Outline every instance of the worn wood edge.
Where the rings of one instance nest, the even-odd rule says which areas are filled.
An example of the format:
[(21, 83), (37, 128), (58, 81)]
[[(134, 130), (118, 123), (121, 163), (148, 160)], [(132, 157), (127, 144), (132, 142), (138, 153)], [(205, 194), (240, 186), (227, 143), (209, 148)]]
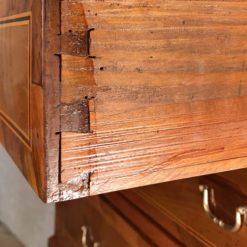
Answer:
[[(64, 196), (63, 193), (65, 193), (68, 199), (73, 198), (83, 197), (95, 194), (108, 192), (111, 191), (110, 187), (114, 187), (113, 190), (125, 189), (124, 185), (128, 178), (115, 178), (117, 182), (114, 181), (113, 185), (111, 180), (107, 181), (99, 181), (95, 178), (93, 178), (97, 175), (90, 172), (85, 172), (86, 175), (75, 177), (70, 181), (70, 184), (59, 184), (60, 194), (55, 196), (59, 200), (63, 200)], [(142, 186), (166, 181), (170, 181), (178, 178), (184, 178), (192, 175), (186, 175), (191, 167), (192, 170), (193, 166), (177, 169), (174, 173), (170, 170), (153, 172), (149, 175), (150, 174), (139, 174), (132, 177), (128, 180), (128, 184), (133, 184), (133, 187), (136, 187), (135, 182), (129, 182), (130, 179), (136, 180), (136, 176), (139, 181), (141, 181)], [(70, 53), (74, 56), (80, 55), (84, 56), (85, 54), (72, 45), (73, 46), (67, 47), (61, 51), (65, 53)], [(197, 170), (193, 176), (197, 176), (200, 170), (204, 171), (203, 175), (204, 174), (208, 174), (220, 171), (224, 171), (227, 169), (217, 169), (212, 171), (214, 172), (206, 171), (206, 165), (203, 169), (203, 165), (200, 165), (200, 169), (193, 167)], [(82, 37), (85, 37), (80, 33), (75, 33), (75, 36), (62, 37), (62, 38), (74, 40), (83, 40)], [(69, 129), (65, 128), (64, 131), (68, 131), (83, 132), (77, 128), (78, 125), (76, 124), (75, 128)], [(88, 189), (82, 191), (81, 186), (82, 183), (85, 183), (84, 187)], [(145, 181), (148, 177), (154, 182)], [(179, 170), (182, 173), (177, 176), (176, 175)], [(223, 160), (220, 164), (224, 164)], [(161, 177), (165, 175), (165, 179)], [(161, 172), (161, 175), (157, 174)], [(99, 187), (103, 187), (100, 190)], [(60, 127), (60, 131), (62, 130)]]
[(139, 174), (135, 175), (130, 178), (116, 178), (112, 181), (97, 181), (97, 174), (94, 178), (93, 174), (91, 177), (89, 192), (90, 195), (94, 195), (111, 192), (113, 191), (124, 190), (131, 188), (141, 187), (144, 186), (166, 182), (194, 177), (197, 177), (199, 173), (200, 176), (207, 175), (227, 171), (238, 170), (236, 169), (246, 168), (247, 160), (247, 156), (242, 158), (238, 158), (221, 161), (190, 166), (173, 169), (153, 171), (149, 171), (145, 174)]
[(181, 167), (174, 169), (173, 168), (169, 169), (153, 171), (147, 171), (147, 173), (142, 173), (136, 174), (130, 177), (115, 177), (111, 180), (108, 179), (104, 180), (99, 180), (96, 174), (90, 173), (79, 176), (74, 178), (66, 184), (59, 184), (60, 190), (59, 200), (61, 201), (72, 200), (80, 198), (113, 192), (151, 185), (183, 179), (197, 177), (200, 173), (200, 176), (212, 174), (246, 168), (247, 161), (247, 157), (241, 157), (232, 159), (201, 164), (198, 164), (190, 166)]
[[(133, 205), (142, 213), (144, 213), (145, 216), (148, 211), (148, 217), (152, 217), (150, 218), (155, 222), (159, 224), (161, 220), (162, 222), (160, 225), (162, 229), (168, 232), (168, 235), (172, 235), (176, 240), (180, 242), (184, 242), (183, 239), (185, 233), (187, 235), (198, 241), (198, 246), (202, 247), (207, 246), (210, 244), (206, 239), (202, 238), (193, 232), (191, 232), (186, 228), (183, 227), (184, 225), (179, 219), (175, 218), (176, 220), (175, 221), (173, 215), (168, 212), (170, 211), (165, 210), (165, 208), (160, 209), (159, 205), (151, 200), (149, 200), (143, 195), (142, 197), (142, 193), (145, 194), (145, 189), (137, 189), (133, 191), (125, 191), (120, 193), (123, 198), (129, 203)], [(193, 179), (193, 181), (197, 181), (197, 179)]]
[[(45, 99), (45, 141), (46, 139), (45, 149), (47, 188), (47, 193), (45, 203), (59, 202), (63, 196), (64, 186), (61, 182), (61, 139), (62, 132), (71, 131), (73, 132), (86, 133), (90, 132), (89, 116), (90, 112), (90, 102), (91, 98), (86, 95), (82, 96), (82, 100), (71, 105), (62, 103), (61, 93), (62, 89), (61, 74), (62, 59), (63, 53), (70, 53), (74, 55), (78, 55), (87, 56), (87, 46), (84, 41), (88, 39), (87, 32), (83, 33), (62, 33), (61, 12), (62, 2), (58, 1), (47, 0), (44, 4), (45, 15), (44, 20), (44, 58), (43, 65), (45, 73), (42, 84), (44, 89)], [(86, 197), (79, 195), (74, 191), (75, 198)], [(66, 41), (70, 41), (66, 47), (65, 45)]]
[(43, 30), (44, 34), (43, 55), (43, 79), (44, 96), (45, 100), (44, 105), (44, 116), (45, 122), (44, 126), (45, 136), (45, 156), (46, 178), (47, 187), (44, 202), (49, 203), (59, 201), (59, 172), (60, 164), (59, 166), (60, 158), (60, 108), (60, 59), (59, 55), (60, 49), (60, 2), (58, 1), (48, 0), (43, 3), (44, 13), (44, 26)]

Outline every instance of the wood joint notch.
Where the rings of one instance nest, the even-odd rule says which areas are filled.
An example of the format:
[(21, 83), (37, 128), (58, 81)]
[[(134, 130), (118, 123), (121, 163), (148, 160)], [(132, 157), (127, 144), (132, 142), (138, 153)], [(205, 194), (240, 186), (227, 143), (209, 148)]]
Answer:
[(61, 107), (61, 132), (66, 132), (85, 133), (91, 133), (94, 131), (95, 121), (95, 99), (94, 97), (90, 97), (90, 98), (86, 96), (84, 100), (81, 101), (68, 104), (62, 104)]
[(92, 58), (96, 58), (90, 54), (91, 38), (91, 32), (95, 30), (94, 28), (90, 28), (90, 29), (83, 30), (81, 31), (77, 31), (69, 30), (61, 35), (61, 42), (62, 44), (61, 53), (64, 54), (76, 56), (82, 56)]
[(94, 28), (91, 28), (87, 30), (87, 34), (86, 38), (87, 42), (87, 56), (90, 58), (96, 58), (96, 56), (91, 55), (91, 50), (90, 52), (91, 44), (91, 32), (95, 30)]

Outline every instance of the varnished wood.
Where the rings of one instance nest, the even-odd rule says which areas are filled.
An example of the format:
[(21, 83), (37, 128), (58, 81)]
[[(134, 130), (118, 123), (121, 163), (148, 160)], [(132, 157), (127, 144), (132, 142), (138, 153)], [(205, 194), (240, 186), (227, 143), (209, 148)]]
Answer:
[(205, 178), (209, 178), (211, 180), (217, 181), (217, 182), (225, 184), (229, 189), (229, 187), (233, 189), (234, 189), (235, 193), (241, 194), (243, 197), (247, 198), (247, 169), (240, 169), (242, 170), (237, 170), (235, 171), (222, 173), (207, 177)]
[[(149, 213), (150, 216), (162, 225), (172, 234), (180, 239), (187, 246), (240, 246), (244, 246), (246, 242), (246, 227), (243, 227), (239, 232), (232, 234), (226, 231), (215, 224), (208, 217), (204, 211), (202, 205), (202, 196), (198, 188), (199, 180), (197, 179), (182, 180), (144, 188), (139, 188), (132, 192), (128, 192), (124, 193), (125, 196), (136, 203), (141, 209)], [(225, 187), (216, 186), (215, 203), (218, 203), (217, 214), (223, 209), (220, 216), (225, 217), (222, 219), (231, 223), (232, 216), (229, 215), (235, 214), (232, 208), (233, 204), (242, 203), (237, 193), (232, 193), (232, 189), (224, 192)], [(169, 218), (168, 222), (164, 221), (162, 217)], [(178, 230), (172, 223), (178, 226), (182, 230)], [(170, 225), (166, 224), (170, 221)], [(198, 243), (195, 242), (196, 239)]]
[[(77, 113), (72, 106), (88, 99), (89, 127), (81, 128), (82, 132), (88, 129), (88, 133), (77, 133), (81, 130), (70, 131), (65, 127), (62, 133), (61, 160), (61, 182), (66, 186), (62, 195), (64, 199), (73, 198), (71, 191), (75, 190), (84, 196), (156, 183), (239, 168), (246, 166), (246, 119), (247, 115), (246, 104), (246, 74), (245, 70), (246, 52), (245, 46), (246, 34), (245, 2), (225, 1), (214, 2), (196, 1), (159, 1), (142, 3), (138, 1), (119, 2), (113, 1), (104, 2), (88, 1), (63, 1), (61, 8), (61, 35), (79, 37), (71, 41), (69, 50), (67, 41), (62, 41), (62, 69), (62, 77), (61, 102), (67, 106), (71, 104), (71, 112), (61, 115), (66, 120), (62, 125), (69, 126), (73, 119), (69, 120), (68, 116), (74, 117)], [(80, 40), (87, 35), (89, 40), (84, 52), (79, 52)]]
[[(0, 54), (2, 63), (0, 77), (1, 93), (1, 107), (19, 123), (27, 138), (20, 138), (20, 133), (1, 120), (0, 139), (35, 190), (43, 200), (49, 202), (66, 200), (201, 175), (237, 169), (245, 168), (247, 163), (247, 109), (246, 58), (247, 20), (246, 1), (169, 1), (95, 1), (63, 0), (31, 1), (3, 0), (0, 4), (0, 18), (7, 18), (29, 12), (31, 16), (30, 31), (30, 43), (31, 49), (30, 60), (22, 63), (30, 63), (30, 80), (29, 89), (22, 86), (21, 90), (15, 90), (9, 81), (15, 82), (19, 75), (10, 72), (18, 65), (17, 53), (13, 47), (11, 57), (15, 64), (3, 63), (9, 56), (7, 46)], [(11, 39), (10, 34), (1, 34), (1, 41)], [(7, 100), (9, 91), (13, 91), (12, 96), (13, 100)], [(26, 105), (28, 96), (31, 103), (28, 110)], [(24, 40), (19, 46), (27, 47)]]
[(236, 208), (247, 205), (247, 196), (246, 183), (247, 173), (246, 168), (242, 170), (222, 173), (214, 175), (202, 177), (199, 180), (200, 184), (206, 185), (213, 191), (213, 195), (211, 209), (215, 215), (223, 219), (227, 223), (233, 225), (235, 221), (235, 216)]
[[(246, 170), (232, 172), (166, 183), (125, 191), (106, 194), (101, 196), (61, 203), (57, 205), (57, 213), (56, 234), (51, 240), (51, 246), (80, 246), (79, 240), (80, 236), (79, 228), (81, 224), (86, 224), (90, 226), (94, 229), (94, 235), (100, 242), (104, 246), (107, 242), (110, 247), (114, 243), (117, 231), (124, 238), (128, 246), (166, 246), (171, 247), (175, 246), (200, 247), (220, 246), (224, 247), (231, 246), (241, 247), (245, 245), (246, 239), (246, 225), (237, 233), (230, 233), (216, 225), (207, 215), (204, 211), (202, 204), (202, 195), (199, 189), (199, 184), (205, 184), (214, 191), (210, 197), (210, 201), (212, 210), (216, 215), (229, 224), (233, 224), (236, 208), (241, 205), (246, 205), (247, 194), (242, 192), (247, 190), (244, 186), (246, 178)], [(112, 238), (112, 243), (108, 242), (108, 230), (110, 230)], [(106, 224), (114, 226), (112, 230), (108, 228)], [(122, 242), (119, 240), (116, 245), (121, 246)], [(141, 242), (145, 239), (146, 242)], [(245, 179), (238, 179), (241, 177)]]
[[(138, 209), (139, 202), (135, 201), (128, 200), (120, 193), (111, 193), (103, 197), (118, 210), (122, 212), (127, 220), (137, 228), (142, 235), (146, 236), (150, 243), (151, 243), (155, 246), (161, 246), (165, 244), (166, 246), (173, 247), (184, 246), (184, 243), (179, 240), (179, 239), (168, 233), (167, 229), (163, 228), (163, 229), (159, 227), (160, 222), (156, 222), (151, 219), (149, 214), (151, 213), (148, 210), (144, 211)], [(167, 221), (165, 219), (165, 224)]]
[[(1, 100), (0, 109), (1, 113), (0, 126), (0, 141), (12, 157), (24, 175), (38, 195), (44, 200), (47, 201), (46, 190), (46, 169), (44, 161), (44, 138), (43, 93), (43, 89), (38, 85), (40, 81), (34, 79), (37, 74), (42, 75), (42, 67), (36, 64), (42, 64), (41, 58), (42, 52), (42, 47), (37, 43), (41, 44), (40, 35), (42, 35), (41, 29), (42, 25), (41, 21), (35, 22), (37, 19), (37, 12), (42, 10), (33, 9), (32, 2), (28, 0), (22, 1), (12, 1), (1, 1), (0, 6), (1, 34), (1, 50), (0, 54), (1, 66), (0, 80), (1, 88)], [(37, 36), (33, 35), (33, 29), (41, 31)], [(40, 5), (40, 1), (36, 1), (36, 7)], [(38, 38), (39, 42), (35, 43)]]
[[(30, 146), (31, 138), (30, 107), (31, 103), (30, 98), (31, 100), (31, 60), (30, 62), (31, 54), (31, 47), (30, 26), (31, 24), (30, 13), (26, 13), (22, 15), (14, 15), (11, 19), (1, 18), (0, 21), (0, 47), (1, 51), (0, 66), (0, 77), (2, 82), (0, 86), (0, 114), (1, 120), (13, 130), (23, 142)], [(10, 104), (9, 100), (10, 95), (12, 95), (12, 101)]]
[[(90, 237), (88, 237), (88, 246), (93, 246), (93, 242), (98, 242), (103, 247), (113, 247), (117, 246), (122, 247), (140, 247), (138, 246), (148, 247), (155, 246), (133, 226), (128, 221), (123, 214), (127, 212), (120, 212), (116, 210), (104, 200), (98, 197), (97, 197), (80, 200), (71, 201), (57, 204), (56, 223), (56, 235), (51, 239), (50, 244), (51, 247), (65, 247), (69, 246), (77, 247), (82, 246), (82, 232), (81, 230), (82, 226), (86, 226), (91, 232), (94, 241), (90, 241)], [(175, 245), (167, 245), (171, 247), (179, 246), (174, 244)]]

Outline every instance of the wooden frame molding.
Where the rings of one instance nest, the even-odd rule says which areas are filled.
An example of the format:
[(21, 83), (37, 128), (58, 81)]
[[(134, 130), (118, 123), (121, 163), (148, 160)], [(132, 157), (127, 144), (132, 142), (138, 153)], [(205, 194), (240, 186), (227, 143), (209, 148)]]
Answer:
[[(0, 37), (0, 44), (2, 52), (9, 52), (9, 54), (5, 54), (1, 57), (10, 60), (6, 61), (11, 65), (17, 62), (16, 66), (28, 66), (23, 70), (17, 70), (17, 72), (13, 72), (11, 68), (7, 68), (4, 60), (2, 60), (2, 66), (3, 68), (1, 72), (5, 74), (7, 78), (12, 81), (2, 81), (5, 75), (1, 74), (1, 82), (0, 86), (2, 89), (0, 92), (1, 97), (0, 102), (0, 117), (4, 122), (17, 136), (24, 144), (30, 147), (31, 143), (32, 130), (31, 127), (31, 75), (32, 45), (31, 22), (31, 12), (26, 12), (17, 15), (9, 16), (4, 18), (0, 18), (0, 33), (5, 31), (5, 35), (11, 36), (9, 41), (5, 36), (3, 41)], [(14, 103), (15, 104), (10, 105), (3, 101), (9, 99), (10, 96)], [(17, 105), (22, 107), (18, 113), (17, 111)], [(18, 44), (22, 41), (27, 41), (27, 44)], [(15, 36), (15, 32), (19, 37), (18, 41)], [(16, 49), (23, 49), (26, 51), (19, 51)], [(17, 60), (16, 56), (23, 56)], [(14, 52), (18, 53), (16, 55), (10, 54)], [(18, 77), (14, 74), (18, 72)], [(22, 30), (20, 36), (20, 28)], [(23, 62), (21, 58), (25, 59)], [(7, 86), (2, 84), (9, 84)]]

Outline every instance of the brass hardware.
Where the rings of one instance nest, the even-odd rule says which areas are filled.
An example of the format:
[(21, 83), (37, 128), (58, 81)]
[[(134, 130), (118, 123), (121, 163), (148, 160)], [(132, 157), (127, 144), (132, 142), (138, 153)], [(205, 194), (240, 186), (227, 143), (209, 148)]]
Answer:
[(83, 226), (81, 227), (82, 233), (82, 246), (85, 247), (100, 247), (100, 243), (96, 242), (95, 243), (89, 227), (85, 226)]
[(205, 211), (209, 218), (211, 218), (215, 224), (227, 231), (232, 232), (236, 232), (240, 230), (246, 221), (247, 211), (247, 207), (238, 207), (236, 210), (235, 220), (235, 224), (234, 225), (230, 225), (226, 223), (222, 220), (215, 216), (211, 211), (209, 203), (210, 197), (210, 191), (213, 192), (212, 189), (209, 190), (208, 186), (204, 185), (200, 185), (199, 188), (199, 189), (203, 194), (203, 207)]

